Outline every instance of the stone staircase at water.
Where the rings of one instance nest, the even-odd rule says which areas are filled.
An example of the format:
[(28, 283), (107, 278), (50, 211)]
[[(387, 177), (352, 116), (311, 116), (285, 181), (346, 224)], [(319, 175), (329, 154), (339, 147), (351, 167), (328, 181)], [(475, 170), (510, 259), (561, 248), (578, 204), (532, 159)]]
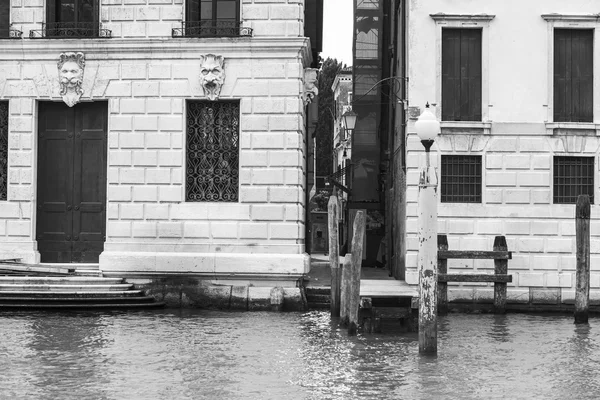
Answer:
[[(141, 290), (136, 290), (132, 284), (125, 283), (123, 278), (103, 278), (99, 270), (93, 266), (80, 268), (68, 264), (68, 275), (64, 273), (60, 266), (45, 267), (42, 265), (29, 268), (37, 271), (19, 271), (17, 267), (13, 267), (12, 273), (0, 272), (0, 309), (106, 309), (140, 309), (162, 307), (164, 303), (155, 301), (154, 297), (148, 296)], [(48, 267), (48, 271), (43, 270)]]

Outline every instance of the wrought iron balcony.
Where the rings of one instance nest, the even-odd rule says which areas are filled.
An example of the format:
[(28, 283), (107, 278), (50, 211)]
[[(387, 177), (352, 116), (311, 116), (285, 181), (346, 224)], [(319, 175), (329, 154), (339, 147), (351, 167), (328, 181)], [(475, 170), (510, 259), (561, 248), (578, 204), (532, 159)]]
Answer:
[(0, 39), (20, 39), (22, 36), (22, 31), (12, 28), (8, 28), (10, 29), (4, 29), (0, 30)]
[(112, 31), (108, 29), (102, 29), (99, 23), (95, 22), (56, 22), (54, 23), (47, 23), (42, 25), (42, 29), (38, 30), (31, 30), (29, 37), (33, 39), (40, 38), (56, 38), (60, 39), (71, 38), (110, 38), (112, 35)]
[(228, 21), (229, 20), (204, 20), (202, 21), (190, 21), (182, 22), (182, 28), (172, 28), (172, 37), (247, 37), (252, 36), (252, 28), (245, 27), (241, 27), (241, 22), (232, 20)]
[(351, 196), (351, 185), (353, 177), (353, 164), (350, 163), (345, 167), (330, 175), (325, 178), (326, 182), (327, 182), (338, 188)]

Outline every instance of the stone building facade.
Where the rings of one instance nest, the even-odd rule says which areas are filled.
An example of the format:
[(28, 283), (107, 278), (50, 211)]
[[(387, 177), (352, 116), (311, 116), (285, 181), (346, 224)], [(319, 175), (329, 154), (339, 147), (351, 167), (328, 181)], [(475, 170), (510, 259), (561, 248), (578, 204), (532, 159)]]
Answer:
[[(310, 268), (305, 252), (306, 112), (314, 85), (314, 69), (305, 76), (319, 51), (305, 35), (305, 24), (320, 24), (314, 13), (306, 13), (304, 0), (217, 0), (201, 3), (217, 10), (212, 15), (193, 0), (115, 0), (65, 2), (12, 0), (9, 14), (13, 39), (0, 39), (0, 99), (6, 110), (4, 125), (8, 160), (3, 173), (6, 197), (0, 203), (0, 258), (19, 258), (27, 262), (97, 262), (105, 275), (142, 276), (189, 274), (214, 279), (295, 281)], [(81, 78), (80, 93), (70, 108), (65, 97), (58, 80), (71, 72), (57, 64), (62, 53), (75, 58), (80, 52), (84, 63), (68, 63)], [(80, 243), (97, 241), (96, 249)], [(307, 1), (314, 10), (319, 2)], [(221, 13), (234, 16), (226, 20)]]
[[(589, 194), (592, 199), (591, 242), (591, 299), (600, 301), (600, 224), (597, 212), (600, 135), (600, 28), (597, 2), (584, 0), (567, 3), (557, 0), (537, 0), (525, 7), (517, 0), (482, 2), (475, 0), (452, 2), (433, 0), (408, 2), (408, 75), (409, 111), (406, 167), (407, 175), (407, 223), (406, 282), (417, 285), (417, 205), (419, 170), (425, 161), (423, 148), (415, 133), (414, 123), (427, 102), (434, 104), (442, 129), (432, 151), (432, 161), (438, 172), (438, 232), (448, 235), (450, 250), (492, 250), (494, 235), (505, 235), (513, 256), (507, 265), (514, 281), (509, 284), (508, 301), (514, 303), (540, 303), (561, 304), (573, 302), (575, 285), (575, 201), (578, 194)], [(493, 299), (493, 285), (465, 284), (451, 286), (450, 299), (468, 302)], [(492, 261), (450, 260), (449, 269), (456, 272), (493, 271)]]

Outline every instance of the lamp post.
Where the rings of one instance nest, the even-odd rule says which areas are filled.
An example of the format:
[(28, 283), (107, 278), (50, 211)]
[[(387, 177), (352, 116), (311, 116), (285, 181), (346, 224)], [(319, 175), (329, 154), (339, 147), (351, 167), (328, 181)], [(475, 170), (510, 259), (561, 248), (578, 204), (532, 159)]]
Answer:
[(440, 132), (440, 124), (431, 111), (427, 102), (426, 108), (415, 123), (416, 132), (425, 149), (426, 155), (426, 164), (420, 174), (418, 202), (418, 227), (419, 237), (418, 260), (419, 286), (419, 353), (437, 354), (437, 281), (438, 277), (437, 268), (437, 176), (435, 170), (430, 164), (430, 150), (436, 137)]

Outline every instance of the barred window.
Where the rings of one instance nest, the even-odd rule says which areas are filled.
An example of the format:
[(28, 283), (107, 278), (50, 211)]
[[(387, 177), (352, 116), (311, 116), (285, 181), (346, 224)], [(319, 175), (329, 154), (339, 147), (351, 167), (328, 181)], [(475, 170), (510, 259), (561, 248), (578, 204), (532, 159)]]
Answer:
[(578, 195), (583, 194), (588, 194), (590, 198), (590, 202), (594, 204), (594, 157), (555, 156), (553, 164), (554, 177), (553, 194), (553, 200), (555, 204), (576, 204)]
[(441, 172), (441, 202), (452, 203), (481, 203), (482, 179), (482, 165), (481, 156), (465, 155), (442, 155)]
[(8, 101), (2, 101), (0, 104), (0, 200), (7, 200), (8, 154), (8, 113), (9, 105)]
[(239, 101), (187, 101), (187, 130), (186, 201), (197, 202), (203, 201), (218, 202), (234, 202), (238, 201), (239, 163), (239, 116), (240, 108)]

